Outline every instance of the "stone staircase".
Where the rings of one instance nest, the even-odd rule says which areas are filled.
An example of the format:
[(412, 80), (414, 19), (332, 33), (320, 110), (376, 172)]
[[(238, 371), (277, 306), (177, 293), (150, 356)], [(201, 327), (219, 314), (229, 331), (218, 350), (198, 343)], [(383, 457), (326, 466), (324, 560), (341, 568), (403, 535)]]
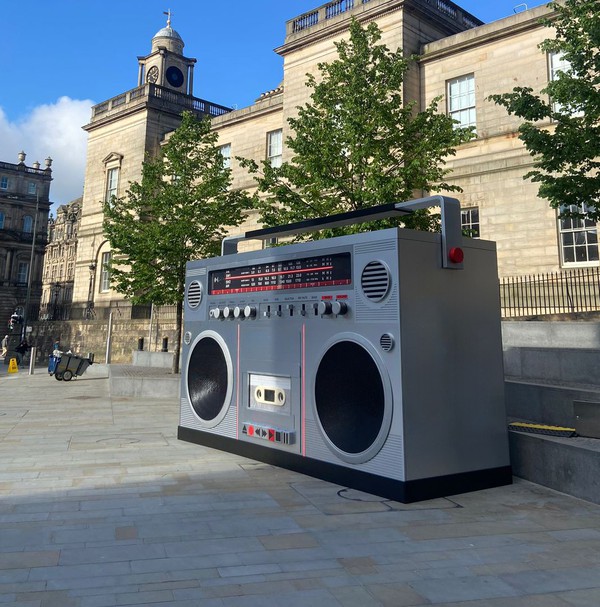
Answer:
[(600, 392), (600, 322), (560, 322), (518, 321), (503, 323), (506, 407), (509, 421), (525, 421), (544, 425), (574, 428), (578, 435), (570, 438), (531, 433), (510, 431), (511, 461), (515, 475), (589, 501), (600, 503)]

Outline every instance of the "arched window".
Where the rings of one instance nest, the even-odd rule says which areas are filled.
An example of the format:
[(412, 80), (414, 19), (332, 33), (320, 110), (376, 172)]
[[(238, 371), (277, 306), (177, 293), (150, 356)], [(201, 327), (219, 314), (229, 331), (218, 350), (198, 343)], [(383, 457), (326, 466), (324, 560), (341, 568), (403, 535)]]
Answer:
[(33, 229), (33, 218), (29, 215), (27, 215), (23, 217), (23, 232), (26, 233), (32, 233)]

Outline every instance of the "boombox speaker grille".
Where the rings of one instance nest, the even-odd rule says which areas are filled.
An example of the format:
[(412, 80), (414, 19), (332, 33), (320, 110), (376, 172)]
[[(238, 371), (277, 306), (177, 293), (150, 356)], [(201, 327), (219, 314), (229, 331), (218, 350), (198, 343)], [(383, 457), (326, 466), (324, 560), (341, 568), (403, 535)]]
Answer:
[(188, 285), (187, 300), (188, 306), (193, 309), (197, 308), (201, 302), (202, 298), (202, 288), (201, 284), (197, 281), (193, 281)]
[(372, 261), (364, 267), (361, 277), (361, 287), (366, 297), (372, 301), (379, 302), (386, 296), (390, 287), (390, 275), (386, 266), (381, 261)]
[(204, 337), (197, 342), (190, 356), (187, 375), (188, 391), (191, 403), (196, 413), (201, 420), (209, 422), (215, 419), (222, 411), (226, 403), (228, 392), (228, 371), (227, 362), (220, 344), (211, 337)]
[(329, 348), (323, 357), (317, 371), (315, 385), (315, 395), (316, 411), (323, 431), (336, 448), (345, 453), (356, 454), (367, 451), (377, 439), (384, 423), (385, 405), (384, 388), (379, 370), (371, 355), (360, 345), (351, 341), (339, 341)]

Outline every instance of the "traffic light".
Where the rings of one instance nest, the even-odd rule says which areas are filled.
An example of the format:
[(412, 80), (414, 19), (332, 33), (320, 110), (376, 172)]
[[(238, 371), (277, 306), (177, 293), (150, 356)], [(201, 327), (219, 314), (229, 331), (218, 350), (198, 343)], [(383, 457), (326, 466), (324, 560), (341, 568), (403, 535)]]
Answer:
[(9, 323), (9, 328), (12, 332), (14, 329), (16, 324), (20, 324), (23, 323), (23, 317), (15, 312), (11, 315)]

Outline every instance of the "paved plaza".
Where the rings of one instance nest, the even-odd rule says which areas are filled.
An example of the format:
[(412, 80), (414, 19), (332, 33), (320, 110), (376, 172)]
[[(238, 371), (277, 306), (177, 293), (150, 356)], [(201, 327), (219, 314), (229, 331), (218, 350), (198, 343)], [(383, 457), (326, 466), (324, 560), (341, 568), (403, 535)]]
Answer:
[(444, 605), (448, 607), (598, 607), (600, 603), (600, 507), (517, 479), (511, 486), (408, 505), (392, 502), (230, 454), (176, 440), (179, 407), (175, 399), (110, 398), (108, 379), (92, 372), (68, 383), (55, 381), (43, 370), (7, 375), (3, 366), (0, 385), (0, 607), (99, 607), (123, 605), (227, 607), (347, 607)]

